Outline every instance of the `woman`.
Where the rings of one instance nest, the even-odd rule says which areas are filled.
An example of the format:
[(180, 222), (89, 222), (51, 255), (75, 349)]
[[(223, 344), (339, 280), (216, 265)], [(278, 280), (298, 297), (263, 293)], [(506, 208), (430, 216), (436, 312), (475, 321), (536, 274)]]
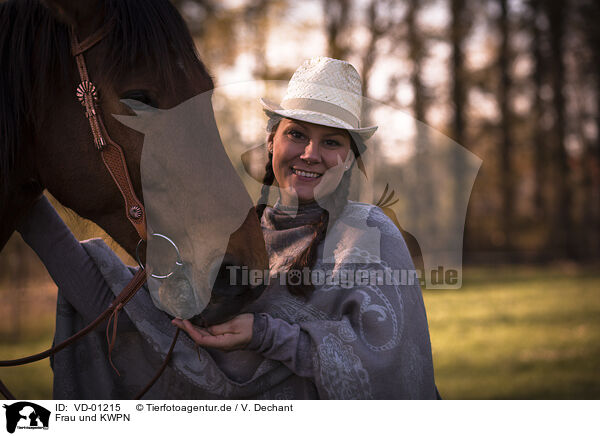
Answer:
[[(262, 100), (268, 118), (268, 160), (259, 209), (272, 272), (269, 289), (254, 305), (256, 313), (240, 315), (229, 322), (203, 330), (184, 320), (173, 320), (174, 324), (186, 331), (198, 345), (229, 350), (246, 348), (284, 364), (297, 376), (305, 378), (314, 390), (308, 398), (436, 398), (426, 317), (418, 284), (388, 284), (381, 286), (372, 280), (350, 289), (333, 272), (343, 270), (356, 279), (358, 274), (376, 276), (369, 273), (415, 270), (400, 232), (379, 208), (347, 201), (352, 166), (357, 165), (364, 171), (360, 155), (365, 146), (363, 142), (375, 132), (376, 127), (359, 127), (362, 95), (360, 76), (349, 63), (320, 56), (305, 62), (292, 77), (281, 106)], [(273, 183), (279, 188), (280, 197), (274, 207), (265, 207), (270, 187)], [(315, 270), (334, 279), (328, 283), (314, 286)], [(377, 238), (380, 245), (372, 249), (372, 242)]]
[[(360, 155), (376, 127), (359, 127), (362, 94), (359, 75), (349, 63), (324, 57), (305, 61), (292, 78), (281, 106), (262, 100), (269, 118), (268, 160), (259, 210), (271, 267), (270, 285), (246, 312), (225, 323), (201, 329), (186, 320), (173, 319), (155, 307), (147, 291), (139, 293), (125, 306), (125, 313), (119, 317), (119, 336), (112, 357), (120, 376), (109, 365), (104, 331), (99, 331), (54, 356), (54, 398), (131, 398), (152, 376), (168, 350), (175, 326), (184, 329), (193, 340), (180, 340), (175, 347), (169, 366), (145, 398), (242, 398), (287, 399), (309, 398), (352, 399), (436, 398), (428, 328), (419, 284), (389, 279), (397, 271), (415, 270), (399, 230), (377, 207), (347, 201), (351, 170), (355, 165), (364, 170)], [(103, 310), (133, 274), (101, 240), (78, 243), (47, 202), (40, 200), (18, 230), (41, 257), (59, 287), (56, 343), (79, 329)], [(281, 196), (273, 207), (266, 206), (270, 185), (276, 186)]]

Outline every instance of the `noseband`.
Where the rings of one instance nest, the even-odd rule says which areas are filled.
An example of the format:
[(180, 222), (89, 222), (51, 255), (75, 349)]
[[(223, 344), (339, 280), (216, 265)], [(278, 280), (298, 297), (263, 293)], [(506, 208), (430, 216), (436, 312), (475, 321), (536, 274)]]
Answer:
[[(17, 366), (37, 361), (53, 355), (87, 334), (108, 318), (107, 335), (107, 340), (109, 344), (109, 362), (114, 367), (110, 356), (116, 339), (116, 330), (118, 314), (125, 304), (129, 302), (146, 281), (146, 273), (139, 258), (138, 250), (142, 242), (147, 240), (146, 219), (145, 208), (136, 195), (132, 185), (122, 147), (111, 138), (106, 129), (99, 111), (98, 102), (98, 93), (96, 87), (89, 77), (85, 60), (84, 53), (102, 40), (112, 30), (112, 25), (105, 25), (84, 40), (80, 43), (73, 28), (70, 29), (71, 52), (75, 59), (79, 72), (80, 82), (76, 89), (76, 95), (85, 110), (85, 115), (88, 120), (95, 144), (108, 171), (119, 190), (124, 200), (126, 217), (131, 223), (140, 237), (140, 241), (136, 248), (136, 256), (140, 267), (131, 280), (105, 311), (86, 327), (64, 341), (45, 351), (37, 354), (19, 359), (4, 361), (0, 361), (0, 367)], [(179, 329), (177, 329), (169, 350), (162, 365), (154, 377), (134, 399), (139, 399), (149, 390), (165, 369), (171, 356), (179, 334)], [(0, 392), (6, 399), (14, 400), (15, 398), (0, 380)], [(159, 234), (152, 234), (166, 239), (174, 246), (177, 254), (176, 269), (182, 265), (177, 246), (166, 236)], [(112, 340), (109, 339), (110, 319), (113, 319)], [(164, 276), (151, 275), (157, 278), (168, 278), (172, 273)]]

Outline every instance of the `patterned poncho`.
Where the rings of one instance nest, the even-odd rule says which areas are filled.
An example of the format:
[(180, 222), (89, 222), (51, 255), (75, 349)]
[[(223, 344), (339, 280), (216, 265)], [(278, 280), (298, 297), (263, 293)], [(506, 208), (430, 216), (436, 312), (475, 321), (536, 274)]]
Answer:
[[(319, 283), (307, 298), (291, 295), (280, 279), (296, 256), (309, 244), (314, 232), (313, 224), (323, 211), (315, 202), (293, 210), (278, 204), (265, 210), (262, 223), (271, 269), (270, 283), (263, 295), (247, 309), (255, 314), (252, 343), (246, 349), (228, 352), (197, 347), (187, 335), (181, 335), (169, 366), (144, 398), (168, 399), (387, 399), (436, 397), (429, 333), (420, 287), (407, 272), (414, 270), (409, 253), (399, 231), (378, 207), (351, 201), (328, 230), (327, 236), (318, 249), (318, 259), (313, 269), (313, 281)], [(127, 305), (119, 323), (118, 338), (111, 357), (120, 375), (108, 363), (105, 331), (98, 331), (56, 355), (53, 362), (55, 376), (53, 396), (57, 399), (130, 399), (152, 378), (167, 353), (175, 330), (168, 315), (155, 308), (147, 291), (143, 289)], [(81, 244), (103, 279), (87, 289), (116, 295), (131, 278), (134, 270), (126, 266), (101, 240), (95, 239)], [(59, 285), (59, 293), (55, 342), (61, 341), (88, 323), (90, 315), (78, 309), (91, 300), (84, 289), (71, 289), (68, 281), (61, 280), (59, 269), (50, 273)], [(24, 238), (45, 259), (37, 245), (51, 244), (54, 255), (73, 248), (63, 240), (49, 242), (25, 233)], [(38, 211), (36, 221), (56, 222), (58, 215)]]

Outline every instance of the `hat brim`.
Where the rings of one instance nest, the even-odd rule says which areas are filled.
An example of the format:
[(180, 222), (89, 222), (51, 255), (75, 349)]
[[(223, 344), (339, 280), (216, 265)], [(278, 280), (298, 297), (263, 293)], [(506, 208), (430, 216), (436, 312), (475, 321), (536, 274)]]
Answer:
[(374, 134), (378, 127), (374, 126), (361, 128), (354, 128), (345, 122), (337, 118), (330, 115), (312, 111), (297, 109), (286, 109), (275, 103), (267, 99), (261, 98), (260, 102), (265, 111), (273, 113), (283, 117), (325, 126), (344, 129), (357, 134), (364, 140), (368, 139)]

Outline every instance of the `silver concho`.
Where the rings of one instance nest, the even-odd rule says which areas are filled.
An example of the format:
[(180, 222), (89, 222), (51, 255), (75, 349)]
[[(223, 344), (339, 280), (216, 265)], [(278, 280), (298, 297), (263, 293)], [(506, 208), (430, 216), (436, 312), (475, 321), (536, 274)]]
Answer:
[(138, 219), (141, 218), (142, 214), (142, 210), (139, 206), (135, 205), (129, 209), (129, 213), (130, 217), (134, 219)]
[(95, 101), (97, 101), (98, 97), (97, 91), (95, 86), (92, 82), (88, 81), (84, 81), (79, 84), (76, 91), (76, 94), (81, 104), (85, 106), (86, 95), (89, 95)]

